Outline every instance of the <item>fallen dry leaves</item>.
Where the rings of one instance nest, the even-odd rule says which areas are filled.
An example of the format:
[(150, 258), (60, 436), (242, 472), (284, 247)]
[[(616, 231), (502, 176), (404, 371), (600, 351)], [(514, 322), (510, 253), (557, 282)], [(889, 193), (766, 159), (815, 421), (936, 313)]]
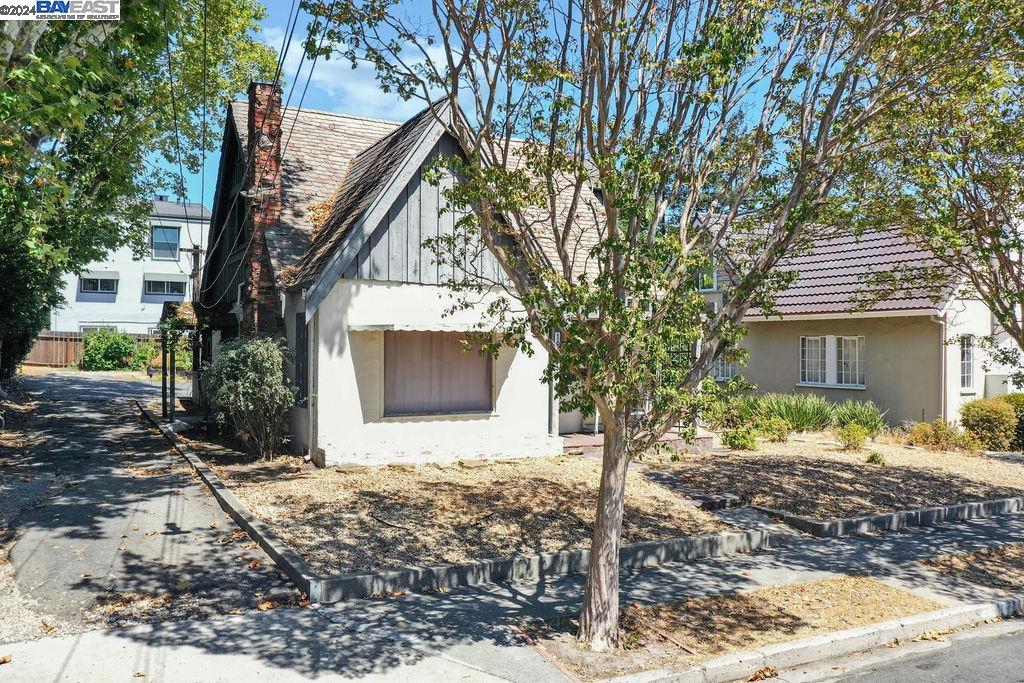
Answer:
[(936, 571), (976, 584), (998, 589), (1004, 592), (1016, 592), (1024, 590), (1024, 543), (1012, 543), (983, 549), (977, 551), (953, 554), (922, 561), (922, 564)]
[(776, 668), (768, 666), (760, 669), (746, 679), (749, 681), (759, 681), (768, 679), (778, 677), (779, 673)]

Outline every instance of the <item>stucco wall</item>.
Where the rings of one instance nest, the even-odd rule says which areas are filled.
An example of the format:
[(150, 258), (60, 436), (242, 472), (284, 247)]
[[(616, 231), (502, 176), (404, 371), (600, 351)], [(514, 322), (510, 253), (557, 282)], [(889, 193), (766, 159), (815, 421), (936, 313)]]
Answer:
[(533, 357), (508, 347), (493, 361), (493, 413), (461, 416), (383, 417), (383, 331), (374, 327), (393, 326), (397, 328), (468, 330), (479, 318), (484, 305), (446, 317), (442, 314), (454, 301), (444, 289), (437, 286), (340, 279), (319, 308), (310, 329), (316, 340), (315, 359), (311, 356), (313, 429), (313, 458), (321, 464), (447, 461), (470, 457), (524, 457), (558, 454), (562, 448), (561, 440), (548, 435), (548, 387), (540, 381), (547, 354), (536, 344)]
[(948, 379), (946, 396), (948, 419), (952, 421), (958, 420), (960, 408), (964, 403), (985, 396), (986, 375), (983, 367), (984, 353), (976, 344), (974, 351), (974, 382), (972, 388), (961, 388), (959, 339), (961, 335), (985, 336), (991, 334), (992, 326), (992, 316), (988, 309), (980, 300), (966, 299), (957, 299), (950, 304), (945, 317), (947, 326), (945, 351), (946, 369)]
[[(906, 420), (930, 420), (940, 415), (941, 405), (940, 362), (945, 355), (940, 339), (940, 326), (925, 316), (909, 317), (857, 318), (822, 320), (759, 321), (748, 324), (749, 334), (742, 344), (751, 353), (748, 366), (741, 369), (742, 375), (757, 384), (758, 392), (812, 392), (833, 400), (872, 400), (888, 412), (887, 419), (894, 425)], [(863, 335), (865, 339), (865, 389), (812, 388), (799, 386), (799, 338), (804, 335)]]

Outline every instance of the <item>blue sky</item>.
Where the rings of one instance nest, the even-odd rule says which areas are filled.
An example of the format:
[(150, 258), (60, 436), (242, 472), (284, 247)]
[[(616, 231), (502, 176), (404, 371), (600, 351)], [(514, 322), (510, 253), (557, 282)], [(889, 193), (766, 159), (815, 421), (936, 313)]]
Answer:
[[(362, 66), (353, 70), (347, 61), (336, 58), (329, 60), (319, 59), (316, 63), (302, 109), (315, 109), (397, 120), (404, 120), (420, 109), (423, 103), (403, 102), (397, 95), (382, 93), (376, 84), (372, 67)], [(294, 33), (282, 71), (284, 83), (283, 101), (287, 101), (293, 85), (298, 84), (298, 90), (291, 99), (290, 107), (297, 107), (310, 67), (310, 61), (304, 59), (301, 43), (309, 16), (300, 12), (299, 23)], [(292, 0), (264, 0), (268, 13), (262, 24), (259, 38), (278, 52), (282, 46)], [(216, 151), (207, 157), (204, 193), (200, 174), (185, 176), (189, 201), (198, 202), (202, 198), (208, 207), (212, 206), (220, 155)], [(160, 165), (177, 173), (177, 165), (168, 165), (161, 160)], [(218, 112), (218, 129), (223, 125), (223, 112)]]

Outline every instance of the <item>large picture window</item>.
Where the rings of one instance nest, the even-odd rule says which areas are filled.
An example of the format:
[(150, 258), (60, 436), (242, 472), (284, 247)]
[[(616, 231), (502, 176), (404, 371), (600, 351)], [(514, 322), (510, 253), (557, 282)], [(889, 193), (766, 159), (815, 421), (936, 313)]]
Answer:
[(826, 338), (822, 336), (806, 336), (800, 338), (800, 383), (826, 383)]
[(490, 356), (480, 354), (477, 346), (471, 346), (468, 352), (464, 352), (463, 335), (458, 333), (436, 332), (388, 331), (384, 333), (384, 416), (429, 415), (488, 412), (492, 411), (492, 360)]
[(177, 260), (179, 256), (179, 243), (180, 229), (176, 227), (160, 226), (153, 226), (151, 233), (151, 246), (153, 258), (163, 260)]
[(145, 293), (149, 295), (185, 295), (185, 282), (181, 281), (175, 281), (153, 280), (147, 279), (145, 282)]

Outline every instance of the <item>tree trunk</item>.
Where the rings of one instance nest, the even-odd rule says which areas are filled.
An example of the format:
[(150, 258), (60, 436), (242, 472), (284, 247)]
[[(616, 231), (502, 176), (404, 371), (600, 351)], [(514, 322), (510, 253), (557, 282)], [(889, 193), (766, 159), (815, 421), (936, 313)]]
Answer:
[(618, 643), (619, 590), (619, 554), (624, 504), (625, 478), (628, 462), (624, 440), (624, 421), (616, 414), (614, 419), (605, 422), (603, 450), (603, 461), (597, 511), (592, 541), (588, 576), (580, 619), (579, 639), (597, 652), (616, 647)]

